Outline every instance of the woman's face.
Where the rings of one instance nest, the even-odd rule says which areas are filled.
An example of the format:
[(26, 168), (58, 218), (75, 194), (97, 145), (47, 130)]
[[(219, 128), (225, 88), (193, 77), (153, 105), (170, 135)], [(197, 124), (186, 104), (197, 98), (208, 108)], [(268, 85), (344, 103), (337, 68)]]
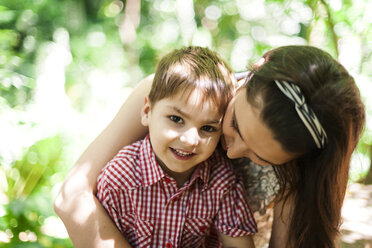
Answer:
[(263, 122), (260, 118), (260, 110), (249, 104), (246, 98), (246, 90), (242, 88), (237, 91), (236, 95), (232, 100), (227, 108), (223, 123), (223, 130), (222, 145), (227, 152), (227, 156), (232, 159), (243, 157), (248, 157), (254, 162), (261, 165), (277, 165), (285, 163), (295, 158), (295, 155), (284, 151), (279, 142), (274, 139), (271, 131)]

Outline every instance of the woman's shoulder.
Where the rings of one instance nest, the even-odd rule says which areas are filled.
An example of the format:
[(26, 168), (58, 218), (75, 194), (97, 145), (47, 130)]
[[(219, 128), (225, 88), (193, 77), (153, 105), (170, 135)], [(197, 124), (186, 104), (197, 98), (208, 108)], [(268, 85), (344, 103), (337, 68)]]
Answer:
[(254, 163), (247, 158), (240, 158), (233, 161), (234, 166), (242, 176), (244, 180), (244, 184), (248, 202), (251, 209), (254, 215), (259, 231), (258, 233), (254, 235), (254, 240), (256, 247), (267, 247), (270, 239), (273, 219), (273, 202), (279, 188), (278, 182), (273, 169), (272, 166), (261, 166)]
[(277, 193), (279, 188), (278, 181), (272, 166), (261, 166), (256, 164), (247, 158), (240, 158), (233, 161), (234, 166), (242, 176), (243, 178), (245, 189), (251, 209), (255, 212), (258, 211), (261, 215), (265, 214), (268, 206), (271, 205)]

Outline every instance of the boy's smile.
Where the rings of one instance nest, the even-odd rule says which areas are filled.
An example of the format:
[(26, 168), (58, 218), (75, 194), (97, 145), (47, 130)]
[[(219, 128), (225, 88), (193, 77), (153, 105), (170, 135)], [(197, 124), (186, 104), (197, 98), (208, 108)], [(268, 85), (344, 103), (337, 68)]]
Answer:
[(172, 152), (173, 152), (175, 157), (181, 160), (187, 160), (192, 158), (195, 154), (195, 153), (185, 151), (177, 149), (171, 148), (170, 148)]
[(221, 132), (222, 115), (218, 111), (211, 101), (205, 100), (200, 96), (201, 92), (197, 90), (193, 90), (190, 95), (179, 93), (171, 97), (160, 100), (153, 104), (146, 98), (142, 113), (142, 124), (149, 127), (150, 139), (153, 150), (162, 169), (171, 176), (178, 182), (188, 178), (192, 172), (195, 166), (209, 158), (214, 151), (219, 140)]

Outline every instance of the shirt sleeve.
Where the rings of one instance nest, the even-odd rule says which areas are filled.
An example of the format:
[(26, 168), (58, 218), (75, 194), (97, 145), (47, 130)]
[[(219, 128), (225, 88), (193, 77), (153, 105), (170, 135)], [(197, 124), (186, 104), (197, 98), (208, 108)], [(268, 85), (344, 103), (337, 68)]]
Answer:
[(119, 230), (123, 233), (124, 229), (123, 231), (120, 221), (120, 205), (119, 194), (115, 193), (110, 184), (110, 180), (107, 173), (108, 173), (107, 168), (106, 166), (105, 169), (101, 171), (101, 172), (97, 180), (97, 197), (101, 204), (107, 212)]
[(218, 231), (232, 237), (237, 237), (255, 234), (257, 231), (257, 226), (252, 212), (247, 202), (246, 196), (241, 176), (237, 176), (237, 180), (235, 185), (228, 191), (225, 194), (223, 199), (217, 216), (214, 221), (214, 225)]

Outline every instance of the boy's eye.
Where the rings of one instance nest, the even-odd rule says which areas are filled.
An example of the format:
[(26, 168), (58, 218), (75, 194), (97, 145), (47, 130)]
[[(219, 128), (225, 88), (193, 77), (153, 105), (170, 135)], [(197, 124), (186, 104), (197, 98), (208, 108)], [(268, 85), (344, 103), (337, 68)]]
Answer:
[(201, 130), (208, 132), (214, 132), (218, 130), (216, 128), (212, 126), (206, 125), (207, 126), (202, 126)]
[(173, 115), (172, 115), (168, 117), (170, 118), (169, 119), (173, 122), (179, 124), (183, 124), (183, 119), (181, 117)]

